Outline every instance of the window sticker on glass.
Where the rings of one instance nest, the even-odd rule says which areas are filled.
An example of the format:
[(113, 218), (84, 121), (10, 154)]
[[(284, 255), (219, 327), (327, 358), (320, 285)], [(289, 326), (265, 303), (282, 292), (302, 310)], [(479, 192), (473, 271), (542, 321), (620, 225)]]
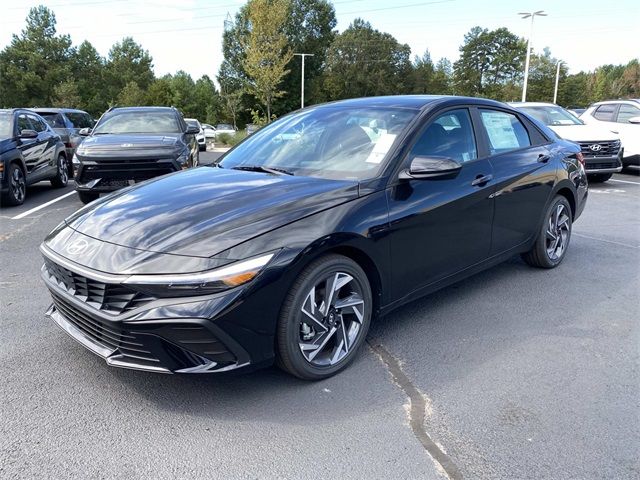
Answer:
[(366, 160), (366, 163), (380, 164), (383, 159), (391, 147), (397, 135), (393, 134), (383, 133), (377, 140), (372, 151)]
[(511, 116), (500, 112), (496, 112), (482, 111), (482, 118), (493, 148), (497, 150), (510, 149), (515, 149), (519, 148), (519, 143), (511, 121)]

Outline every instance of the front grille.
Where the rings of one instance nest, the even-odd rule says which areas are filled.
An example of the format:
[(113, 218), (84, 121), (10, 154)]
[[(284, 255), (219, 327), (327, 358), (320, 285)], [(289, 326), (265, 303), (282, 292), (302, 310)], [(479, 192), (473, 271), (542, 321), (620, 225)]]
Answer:
[[(580, 148), (581, 146), (581, 151), (584, 157), (614, 157), (618, 155), (620, 148), (621, 144), (619, 140), (614, 141), (604, 142), (579, 142)], [(591, 146), (596, 146), (596, 151), (592, 150)]]
[(105, 283), (91, 279), (71, 271), (45, 258), (45, 269), (49, 279), (72, 295), (95, 309), (108, 313), (118, 315), (139, 307), (155, 299), (151, 296), (131, 289), (122, 285)]
[(617, 161), (615, 162), (587, 162), (585, 167), (587, 170), (591, 170), (606, 169), (615, 168), (620, 166)]
[(86, 314), (66, 300), (60, 295), (52, 291), (53, 303), (60, 313), (70, 322), (96, 343), (114, 351), (117, 350), (124, 356), (129, 357), (138, 361), (155, 363), (159, 361), (150, 351), (146, 350), (142, 342), (131, 332), (124, 330), (119, 322), (110, 322), (95, 318)]
[(103, 161), (85, 164), (81, 171), (81, 178), (78, 180), (83, 183), (100, 178), (104, 178), (116, 180), (134, 180), (141, 181), (165, 174), (174, 172), (175, 168), (172, 162), (168, 160), (144, 159), (137, 159), (133, 160), (125, 159), (117, 159), (115, 160)]

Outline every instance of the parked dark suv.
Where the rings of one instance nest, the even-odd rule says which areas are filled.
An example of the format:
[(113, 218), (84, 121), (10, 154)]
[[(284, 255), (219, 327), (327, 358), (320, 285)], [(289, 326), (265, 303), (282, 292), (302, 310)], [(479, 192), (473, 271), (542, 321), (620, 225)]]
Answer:
[(19, 205), (24, 202), (26, 195), (26, 186), (44, 180), (50, 180), (53, 187), (65, 187), (68, 181), (65, 147), (60, 138), (37, 113), (24, 109), (1, 109), (0, 114), (0, 181), (2, 205)]
[(95, 122), (91, 116), (86, 112), (81, 110), (65, 108), (34, 108), (33, 110), (41, 116), (53, 129), (58, 134), (65, 145), (67, 158), (69, 176), (73, 176), (73, 170), (71, 161), (76, 149), (83, 139), (78, 132), (84, 128), (92, 128)]
[(98, 198), (100, 193), (110, 192), (126, 186), (168, 173), (196, 166), (199, 162), (199, 151), (195, 136), (198, 132), (197, 127), (191, 127), (186, 124), (180, 112), (173, 107), (127, 107), (110, 109), (101, 118), (90, 133), (88, 128), (81, 130), (79, 134), (88, 136), (77, 150), (73, 158), (74, 175), (79, 196), (83, 203), (88, 203)]

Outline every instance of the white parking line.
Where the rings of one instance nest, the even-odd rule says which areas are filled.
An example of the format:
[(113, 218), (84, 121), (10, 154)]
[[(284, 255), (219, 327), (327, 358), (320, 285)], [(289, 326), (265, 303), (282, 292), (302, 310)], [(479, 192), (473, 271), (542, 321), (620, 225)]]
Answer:
[(11, 218), (12, 220), (16, 220), (21, 219), (50, 205), (59, 201), (76, 193), (74, 189), (73, 191), (69, 192), (43, 204), (20, 214)]
[(640, 182), (635, 182), (624, 180), (612, 179), (608, 180), (611, 181), (615, 182), (631, 184), (640, 185)]

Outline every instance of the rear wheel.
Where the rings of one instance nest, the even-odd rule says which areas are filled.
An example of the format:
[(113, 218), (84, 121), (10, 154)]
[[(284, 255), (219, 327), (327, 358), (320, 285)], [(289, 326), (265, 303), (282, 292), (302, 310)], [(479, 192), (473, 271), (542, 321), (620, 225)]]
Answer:
[(544, 221), (533, 248), (528, 252), (522, 255), (523, 259), (530, 265), (540, 268), (553, 268), (561, 263), (566, 253), (569, 244), (572, 228), (572, 213), (569, 203), (565, 197), (557, 195), (552, 202), (546, 213)]
[(588, 181), (592, 183), (600, 183), (608, 181), (612, 176), (614, 174), (610, 173), (606, 173), (608, 174), (595, 174), (589, 175), (588, 173)]
[(356, 352), (365, 340), (372, 314), (372, 298), (370, 286), (366, 275), (359, 265), (350, 259), (339, 255), (329, 255), (313, 262), (300, 275), (293, 285), (283, 305), (278, 324), (277, 340), (278, 348), (278, 364), (284, 370), (300, 378), (308, 380), (319, 380), (333, 375), (347, 366), (355, 357)]
[(15, 163), (10, 163), (7, 174), (8, 176), (8, 189), (2, 198), (3, 204), (10, 205), (20, 205), (24, 202), (26, 195), (26, 182), (23, 170)]
[(68, 168), (65, 157), (63, 155), (59, 155), (57, 161), (57, 168), (56, 175), (50, 181), (52, 185), (57, 188), (62, 188), (67, 186), (68, 182)]
[(83, 204), (87, 204), (99, 198), (99, 193), (94, 192), (90, 192), (78, 191), (78, 195), (80, 199)]

